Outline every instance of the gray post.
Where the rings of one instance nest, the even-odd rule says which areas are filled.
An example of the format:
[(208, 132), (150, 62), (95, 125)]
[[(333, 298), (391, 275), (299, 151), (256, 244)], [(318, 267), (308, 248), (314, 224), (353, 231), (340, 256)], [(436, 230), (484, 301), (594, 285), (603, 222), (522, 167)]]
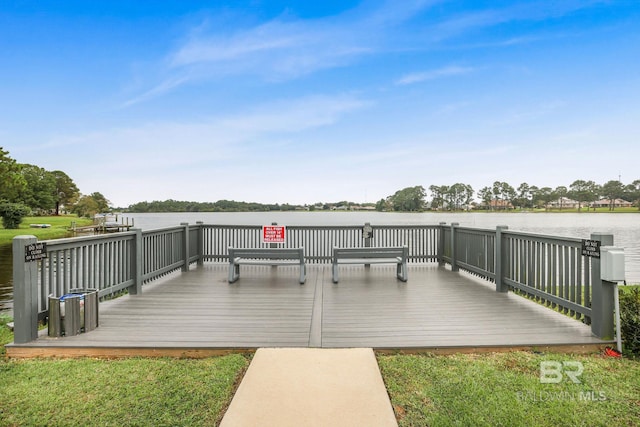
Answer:
[(494, 250), (495, 274), (495, 286), (497, 292), (508, 292), (508, 287), (503, 283), (503, 279), (506, 265), (505, 264), (507, 252), (505, 247), (503, 247), (503, 241), (502, 232), (508, 229), (508, 226), (501, 225), (496, 227), (495, 245)]
[(185, 222), (179, 224), (184, 227), (183, 249), (184, 259), (184, 263), (181, 270), (185, 272), (189, 270), (189, 256), (190, 258), (189, 249), (189, 224)]
[(204, 231), (203, 222), (201, 221), (197, 221), (196, 223), (198, 226), (198, 258), (197, 265), (201, 267), (204, 263)]
[(137, 295), (142, 293), (143, 271), (143, 249), (142, 230), (140, 229), (134, 228), (130, 230), (135, 232), (135, 236), (133, 245), (132, 258), (131, 262), (132, 266), (132, 274), (134, 282), (128, 289), (128, 293), (131, 295)]
[(25, 262), (26, 246), (37, 243), (37, 238), (31, 235), (15, 236), (13, 242), (13, 283), (14, 305), (14, 343), (19, 344), (26, 343), (37, 339), (38, 333), (38, 286), (37, 265), (37, 261)]
[(456, 229), (459, 225), (459, 223), (455, 222), (451, 224), (451, 271), (459, 271), (459, 268), (457, 264), (456, 255)]
[[(615, 298), (614, 291), (615, 287), (605, 282), (601, 278), (601, 264), (600, 259), (595, 257), (591, 259), (592, 298), (592, 307), (591, 328), (594, 335), (602, 339), (607, 340), (613, 339), (614, 335), (614, 302)], [(613, 246), (613, 234), (593, 233), (590, 240), (596, 240), (601, 242), (601, 246)]]
[(443, 267), (445, 263), (444, 258), (445, 235), (444, 230), (445, 225), (446, 227), (446, 222), (440, 222), (439, 225), (439, 240), (437, 250), (437, 255), (438, 265)]
[[(368, 233), (364, 236), (364, 246), (367, 247), (371, 247), (372, 238), (372, 234), (371, 229), (372, 231), (371, 224), (368, 222), (364, 224), (363, 230), (363, 234)], [(365, 268), (370, 268), (371, 264), (365, 264)]]

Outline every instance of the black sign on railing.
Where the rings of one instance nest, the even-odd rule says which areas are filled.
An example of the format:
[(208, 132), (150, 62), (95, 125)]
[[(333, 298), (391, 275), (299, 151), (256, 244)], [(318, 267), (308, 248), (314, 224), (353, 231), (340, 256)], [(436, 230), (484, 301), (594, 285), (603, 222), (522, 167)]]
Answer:
[(25, 246), (25, 262), (30, 262), (39, 260), (47, 258), (47, 254), (46, 243), (36, 243), (34, 244), (30, 244)]
[(595, 240), (583, 239), (582, 242), (582, 255), (585, 256), (597, 258), (600, 258), (600, 249), (601, 243), (599, 240)]

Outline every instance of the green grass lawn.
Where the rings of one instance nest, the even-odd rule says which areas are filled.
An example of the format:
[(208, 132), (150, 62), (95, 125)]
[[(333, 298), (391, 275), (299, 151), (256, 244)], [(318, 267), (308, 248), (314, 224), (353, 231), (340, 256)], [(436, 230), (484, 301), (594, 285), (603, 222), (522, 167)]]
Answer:
[[(81, 359), (0, 360), (0, 426), (179, 426), (210, 426), (219, 423), (250, 360), (249, 355), (236, 354), (202, 359), (148, 358), (130, 358), (113, 360)], [(5, 325), (10, 319), (5, 316), (0, 318), (0, 356), (5, 353), (4, 345), (13, 341), (13, 335)]]
[[(440, 355), (377, 355), (378, 362), (399, 423), (403, 426), (558, 426), (637, 425), (640, 418), (640, 362), (626, 359), (606, 358), (600, 355), (572, 355), (552, 353), (508, 352), (504, 353)], [(216, 425), (223, 415), (242, 376), (250, 362), (250, 356), (238, 354), (204, 359), (134, 358), (114, 360), (80, 359), (0, 360), (0, 426), (34, 425), (167, 426), (189, 426)], [(565, 376), (560, 384), (541, 384), (540, 367), (542, 361), (581, 363), (585, 371), (577, 378), (582, 382), (576, 385)], [(4, 345), (14, 339), (6, 327), (7, 317), (0, 318), (0, 351), (4, 354)]]
[[(46, 240), (64, 237), (69, 234), (68, 228), (71, 226), (71, 222), (75, 221), (78, 226), (89, 225), (93, 223), (92, 219), (80, 218), (74, 215), (61, 215), (59, 216), (29, 217), (25, 217), (21, 223), (19, 229), (8, 229), (0, 228), (0, 244), (10, 244), (14, 237), (20, 235), (34, 235), (40, 240)], [(50, 224), (51, 228), (31, 228), (29, 224)]]
[[(600, 355), (573, 355), (550, 353), (508, 352), (504, 353), (441, 356), (427, 355), (378, 355), (378, 361), (400, 426), (577, 426), (638, 425), (640, 421), (640, 362), (626, 359), (606, 358)], [(577, 379), (582, 382), (576, 385), (565, 374), (561, 383), (540, 383), (541, 361), (581, 363), (585, 370)], [(575, 365), (570, 365), (566, 370), (575, 371)]]
[(132, 358), (116, 360), (75, 359), (63, 360), (37, 360), (0, 362), (0, 424), (4, 425), (127, 426), (202, 426), (215, 425), (221, 418), (232, 397), (236, 383), (248, 365), (250, 359), (243, 355), (235, 354), (226, 356), (195, 360), (183, 359), (144, 359)]

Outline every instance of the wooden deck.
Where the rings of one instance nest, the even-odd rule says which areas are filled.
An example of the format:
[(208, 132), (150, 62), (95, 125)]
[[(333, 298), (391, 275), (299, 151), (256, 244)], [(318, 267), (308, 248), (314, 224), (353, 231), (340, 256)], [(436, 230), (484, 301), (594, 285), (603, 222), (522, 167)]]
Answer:
[(73, 337), (49, 338), (43, 330), (40, 338), (28, 344), (7, 346), (9, 357), (61, 356), (105, 356), (154, 355), (200, 356), (265, 347), (365, 347), (405, 351), (465, 351), (485, 349), (565, 347), (570, 350), (589, 349), (610, 343), (592, 336), (590, 327), (511, 293), (501, 294), (494, 291), (492, 284), (433, 264), (409, 265), (409, 280), (406, 284), (395, 279), (395, 266), (342, 266), (338, 285), (331, 282), (331, 265), (309, 265), (306, 285), (298, 284), (298, 267), (243, 267), (239, 281), (231, 285), (227, 283), (228, 265), (209, 263), (182, 273), (175, 273), (144, 287), (141, 295), (124, 297), (100, 303), (100, 323), (98, 329)]

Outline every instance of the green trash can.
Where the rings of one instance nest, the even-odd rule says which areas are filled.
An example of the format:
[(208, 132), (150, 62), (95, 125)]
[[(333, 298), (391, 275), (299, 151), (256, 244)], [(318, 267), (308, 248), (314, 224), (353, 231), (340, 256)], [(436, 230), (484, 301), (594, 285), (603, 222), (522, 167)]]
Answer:
[(49, 295), (48, 299), (49, 305), (48, 334), (50, 337), (73, 336), (83, 332), (88, 332), (98, 327), (98, 291), (94, 289), (72, 289), (70, 292), (59, 297)]

